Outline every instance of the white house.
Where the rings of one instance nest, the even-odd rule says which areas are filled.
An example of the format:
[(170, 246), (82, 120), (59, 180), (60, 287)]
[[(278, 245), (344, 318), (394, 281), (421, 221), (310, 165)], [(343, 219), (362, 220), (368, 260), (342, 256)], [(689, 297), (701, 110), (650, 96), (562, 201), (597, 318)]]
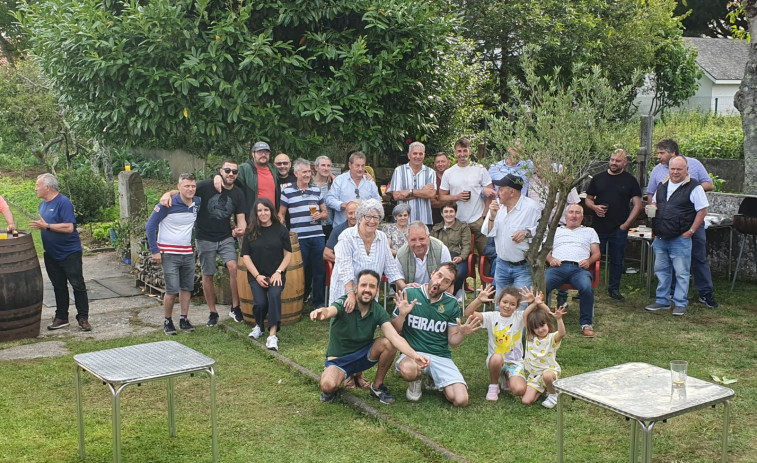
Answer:
[[(731, 114), (739, 114), (733, 105), (733, 99), (740, 86), (748, 56), (749, 44), (745, 41), (741, 41), (723, 38), (699, 38), (685, 37), (683, 42), (697, 50), (698, 55), (696, 61), (702, 71), (702, 77), (698, 80), (699, 87), (695, 95), (684, 102), (680, 109), (690, 109), (724, 115)], [(641, 91), (636, 101), (639, 105), (638, 113), (643, 114), (649, 114), (653, 93), (647, 91)]]

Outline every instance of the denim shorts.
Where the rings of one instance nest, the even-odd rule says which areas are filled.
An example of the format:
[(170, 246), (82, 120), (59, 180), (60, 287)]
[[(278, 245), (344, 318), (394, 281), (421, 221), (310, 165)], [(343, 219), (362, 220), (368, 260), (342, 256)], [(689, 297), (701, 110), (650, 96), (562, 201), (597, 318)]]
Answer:
[[(461, 383), (467, 387), (467, 384), (459, 370), (451, 359), (437, 356), (419, 351), (419, 354), (427, 356), (430, 360), (430, 365), (421, 372), (424, 374), (429, 374), (433, 379), (435, 386), (441, 391), (445, 387), (457, 383)], [(401, 354), (395, 365), (396, 371), (399, 372), (399, 366), (401, 361), (406, 357), (405, 354)]]
[(196, 246), (198, 253), (198, 257), (203, 275), (214, 275), (216, 271), (216, 255), (220, 256), (224, 265), (230, 261), (237, 260), (236, 241), (232, 236), (219, 242), (200, 240), (196, 240)]
[(324, 369), (330, 366), (334, 366), (344, 373), (346, 378), (355, 374), (369, 369), (376, 365), (378, 359), (374, 360), (370, 359), (370, 353), (373, 346), (374, 340), (370, 344), (359, 350), (353, 353), (331, 359), (325, 361)]
[(164, 275), (166, 294), (178, 295), (181, 290), (190, 292), (194, 290), (194, 281), (195, 267), (194, 254), (178, 254), (162, 253), (162, 266)]

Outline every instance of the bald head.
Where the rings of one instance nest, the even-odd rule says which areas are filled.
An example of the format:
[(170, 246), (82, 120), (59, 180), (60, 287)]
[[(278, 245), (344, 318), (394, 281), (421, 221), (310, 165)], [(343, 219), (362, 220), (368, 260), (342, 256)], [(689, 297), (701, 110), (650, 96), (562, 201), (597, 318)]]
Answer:
[(687, 162), (685, 158), (681, 156), (677, 156), (670, 159), (669, 164), (669, 172), (670, 180), (675, 183), (681, 183), (685, 179), (688, 174), (687, 166)]

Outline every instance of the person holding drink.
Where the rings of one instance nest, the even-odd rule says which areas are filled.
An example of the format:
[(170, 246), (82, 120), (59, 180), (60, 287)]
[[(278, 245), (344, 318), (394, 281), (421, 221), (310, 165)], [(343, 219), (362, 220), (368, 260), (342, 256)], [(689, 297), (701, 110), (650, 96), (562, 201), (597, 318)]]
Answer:
[(295, 161), (294, 172), (297, 181), (283, 190), (280, 199), (279, 220), (282, 224), (288, 211), (290, 218), (290, 231), (297, 233), (303, 262), (305, 281), (304, 300), (308, 300), (312, 288), (313, 307), (321, 307), (325, 305), (325, 275), (323, 271), (323, 255), (325, 244), (325, 235), (320, 221), (328, 217), (326, 206), (319, 187), (311, 186), (312, 172), (309, 161), (300, 158)]
[(281, 316), (281, 296), (286, 280), (285, 272), (291, 258), (292, 248), (288, 232), (276, 215), (272, 202), (266, 198), (258, 198), (254, 204), (248, 227), (242, 244), (241, 255), (248, 273), (248, 280), (254, 300), (253, 313), (257, 325), (248, 336), (256, 339), (260, 337), (265, 329), (264, 322), (267, 316), (269, 333), (266, 343), (267, 349), (278, 350), (278, 340), (277, 333), (280, 328)]
[(5, 218), (6, 224), (6, 232), (12, 232), (16, 230), (16, 228), (13, 215), (7, 203), (4, 198), (0, 195), (0, 214)]

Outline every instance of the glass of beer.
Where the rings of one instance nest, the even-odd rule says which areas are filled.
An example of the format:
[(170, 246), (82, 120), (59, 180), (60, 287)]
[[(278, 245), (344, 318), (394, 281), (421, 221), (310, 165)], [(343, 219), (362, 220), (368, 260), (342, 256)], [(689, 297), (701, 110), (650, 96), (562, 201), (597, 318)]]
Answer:
[[(317, 204), (313, 203), (311, 203), (309, 207), (311, 216), (315, 215), (318, 211)], [(314, 225), (318, 223), (318, 221), (316, 220), (311, 220), (311, 222), (310, 223)]]

